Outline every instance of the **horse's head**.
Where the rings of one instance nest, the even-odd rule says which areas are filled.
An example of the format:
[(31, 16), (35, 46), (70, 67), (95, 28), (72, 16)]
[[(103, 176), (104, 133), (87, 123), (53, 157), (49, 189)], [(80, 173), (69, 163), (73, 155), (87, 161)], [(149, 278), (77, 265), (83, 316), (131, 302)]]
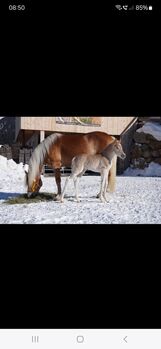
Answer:
[(35, 178), (31, 184), (29, 182), (28, 172), (26, 172), (26, 177), (27, 193), (28, 197), (30, 197), (36, 195), (40, 190), (43, 184), (41, 178), (41, 176), (37, 176), (36, 179)]
[(119, 140), (116, 140), (113, 145), (114, 147), (115, 154), (120, 158), (124, 160), (126, 158), (126, 154), (124, 152), (121, 144)]

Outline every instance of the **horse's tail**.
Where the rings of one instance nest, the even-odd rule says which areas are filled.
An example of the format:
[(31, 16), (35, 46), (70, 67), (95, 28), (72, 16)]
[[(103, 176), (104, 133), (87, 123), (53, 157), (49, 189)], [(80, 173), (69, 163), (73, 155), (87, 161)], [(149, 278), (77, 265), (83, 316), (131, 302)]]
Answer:
[(109, 173), (108, 183), (108, 187), (107, 190), (112, 193), (113, 192), (115, 192), (116, 188), (116, 182), (117, 166), (117, 156), (114, 156), (113, 160), (112, 161), (112, 166)]

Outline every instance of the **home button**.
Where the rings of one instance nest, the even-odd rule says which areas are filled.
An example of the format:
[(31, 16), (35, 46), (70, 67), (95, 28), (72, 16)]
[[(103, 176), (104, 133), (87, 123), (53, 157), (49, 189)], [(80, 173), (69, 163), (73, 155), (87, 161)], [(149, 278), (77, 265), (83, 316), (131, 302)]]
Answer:
[(77, 343), (79, 344), (83, 344), (84, 342), (84, 337), (82, 336), (77, 336)]

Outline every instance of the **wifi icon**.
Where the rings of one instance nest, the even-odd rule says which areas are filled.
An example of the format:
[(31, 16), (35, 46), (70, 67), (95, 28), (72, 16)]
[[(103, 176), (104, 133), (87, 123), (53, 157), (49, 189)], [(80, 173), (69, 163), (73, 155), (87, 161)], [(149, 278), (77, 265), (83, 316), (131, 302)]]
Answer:
[(120, 5), (115, 5), (116, 9), (121, 10), (122, 10), (122, 6)]

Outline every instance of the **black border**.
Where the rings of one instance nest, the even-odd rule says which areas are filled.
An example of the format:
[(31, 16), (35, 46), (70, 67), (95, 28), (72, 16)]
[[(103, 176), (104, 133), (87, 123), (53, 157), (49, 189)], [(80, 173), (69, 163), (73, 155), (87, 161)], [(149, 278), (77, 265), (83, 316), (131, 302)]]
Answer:
[[(30, 22), (27, 16), (12, 18), (2, 24), (4, 49), (1, 55), (4, 75), (1, 79), (0, 116), (51, 116), (59, 115), (134, 116), (157, 116), (161, 114), (159, 73), (160, 67), (159, 43), (160, 27), (160, 12), (152, 16), (120, 16), (103, 13), (97, 7), (97, 15), (92, 15), (88, 10), (82, 20), (76, 16), (61, 16), (65, 26), (60, 28), (60, 16), (48, 22), (43, 16), (30, 17)], [(75, 292), (75, 280), (66, 282), (69, 288), (64, 287), (64, 280), (60, 279), (60, 269), (67, 267), (67, 276), (70, 269), (69, 256), (72, 260), (72, 265), (77, 263), (73, 259), (73, 241), (81, 249), (79, 236), (75, 232), (73, 226), (69, 226), (68, 239), (65, 239), (66, 232), (61, 233), (59, 226), (56, 233), (52, 226), (50, 231), (44, 232), (44, 227), (39, 227), (38, 233), (33, 226), (17, 226), (11, 227), (9, 235), (3, 234), (1, 240), (2, 249), (1, 254), (4, 277), (1, 280), (1, 327), (14, 328), (27, 328), (29, 323), (32, 328), (68, 328), (93, 328), (121, 328), (137, 328), (156, 328), (160, 327), (160, 287), (151, 281), (160, 275), (160, 260), (154, 263), (160, 244), (155, 235), (147, 238), (146, 226), (133, 226), (136, 231), (135, 236), (131, 235), (131, 226), (122, 226), (123, 234), (119, 230), (116, 235), (113, 226), (103, 226), (94, 234), (87, 225), (81, 232), (81, 238), (91, 246), (91, 233), (94, 240), (92, 247), (96, 250), (94, 258), (105, 282), (108, 276), (113, 287), (109, 287), (105, 295), (99, 281), (91, 290), (87, 266), (92, 255), (89, 247), (87, 255), (80, 259), (80, 270), (84, 270), (86, 289), (90, 293), (90, 297), (83, 293), (84, 289), (79, 287), (79, 293)], [(32, 282), (40, 277), (45, 266), (52, 285), (59, 282), (59, 290), (51, 287), (47, 284), (31, 288)], [(44, 245), (57, 246), (60, 241), (61, 250), (67, 252), (60, 261), (59, 251), (44, 249)], [(123, 266), (129, 267), (131, 259), (129, 255), (133, 250), (133, 274), (136, 278), (136, 284), (129, 276), (129, 271)], [(102, 264), (97, 263), (103, 253), (105, 258)], [(107, 249), (98, 251), (98, 242)], [(77, 311), (78, 295), (81, 313)], [(117, 256), (115, 260), (112, 253), (114, 249)], [(19, 275), (18, 267), (24, 267)], [(51, 258), (50, 263), (46, 263), (50, 254)], [(20, 293), (23, 283), (25, 291)], [(145, 274), (148, 281), (144, 286)], [(142, 248), (138, 255), (138, 246)], [(97, 299), (97, 308), (93, 305)], [(119, 276), (115, 277), (117, 269)], [(45, 262), (40, 265), (37, 261)], [(40, 258), (39, 251), (43, 251)], [(106, 263), (109, 256), (110, 262)]]

